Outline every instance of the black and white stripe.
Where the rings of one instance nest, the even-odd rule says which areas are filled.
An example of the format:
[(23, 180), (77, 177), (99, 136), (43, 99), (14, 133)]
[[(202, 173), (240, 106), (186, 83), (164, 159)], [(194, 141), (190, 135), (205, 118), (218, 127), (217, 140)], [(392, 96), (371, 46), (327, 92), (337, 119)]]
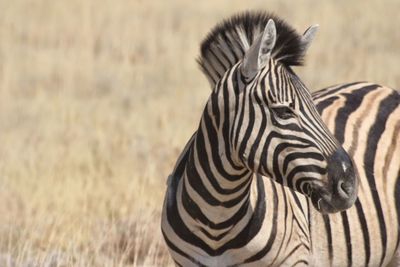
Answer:
[[(315, 93), (314, 98), (318, 109), (329, 128), (338, 140), (354, 159), (355, 164), (358, 168), (360, 184), (358, 198), (353, 207), (342, 213), (315, 217), (313, 234), (317, 236), (322, 232), (324, 238), (316, 238), (319, 242), (318, 246), (327, 247), (317, 262), (322, 262), (335, 266), (387, 266), (394, 256), (395, 251), (399, 248), (400, 197), (400, 96), (398, 91), (379, 85), (363, 82), (335, 86)], [(398, 262), (390, 266), (398, 266)]]
[[(178, 266), (235, 266), (239, 265), (270, 266), (375, 266), (387, 264), (393, 255), (399, 243), (400, 145), (399, 135), (400, 121), (400, 97), (393, 90), (370, 84), (360, 83), (338, 86), (320, 91), (312, 96), (290, 66), (302, 64), (304, 54), (315, 32), (315, 27), (310, 27), (303, 35), (299, 35), (289, 26), (277, 17), (262, 13), (246, 13), (234, 17), (218, 25), (203, 42), (199, 62), (213, 89), (205, 108), (198, 128), (184, 149), (168, 181), (162, 216), (162, 232), (174, 260)], [(356, 201), (358, 186), (360, 195)], [(344, 150), (348, 150), (353, 159)]]

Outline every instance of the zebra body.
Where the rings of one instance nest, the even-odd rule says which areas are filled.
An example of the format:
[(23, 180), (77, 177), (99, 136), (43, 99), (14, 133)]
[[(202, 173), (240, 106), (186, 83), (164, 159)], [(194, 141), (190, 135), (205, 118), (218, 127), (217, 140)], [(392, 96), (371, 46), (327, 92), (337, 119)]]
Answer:
[[(400, 175), (400, 97), (397, 92), (389, 88), (367, 83), (357, 83), (337, 86), (314, 93), (315, 102), (324, 120), (329, 128), (337, 137), (344, 136), (341, 141), (345, 149), (351, 153), (357, 166), (371, 165), (373, 169), (373, 176), (369, 175), (364, 167), (359, 168), (360, 184), (358, 199), (353, 207), (340, 213), (324, 215), (313, 208), (308, 198), (269, 179), (253, 176), (252, 186), (262, 192), (263, 200), (275, 214), (264, 214), (264, 228), (260, 229), (258, 244), (250, 244), (248, 249), (241, 248), (241, 253), (233, 250), (212, 258), (206, 253), (191, 254), (192, 259), (198, 259), (198, 265), (202, 264), (208, 266), (226, 266), (240, 264), (240, 259), (249, 258), (254, 255), (254, 251), (263, 251), (268, 243), (272, 243), (267, 255), (254, 262), (254, 266), (293, 266), (301, 262), (311, 266), (385, 266), (392, 260), (399, 245)], [(175, 188), (181, 183), (180, 174), (183, 162), (178, 162), (177, 167), (170, 183), (167, 196), (172, 202), (177, 198)], [(367, 140), (373, 130), (385, 126), (381, 133), (368, 145)], [(181, 260), (183, 266), (197, 265), (189, 260)], [(169, 241), (178, 244), (182, 241), (176, 236)], [(340, 110), (351, 110), (340, 117)], [(188, 150), (186, 150), (180, 160), (185, 160)], [(178, 253), (172, 249), (171, 253), (179, 258)], [(370, 154), (374, 156), (370, 159), (365, 159)], [(372, 143), (377, 145), (380, 149), (375, 149)], [(256, 222), (248, 225), (250, 229)], [(282, 209), (287, 212), (275, 212)], [(341, 125), (339, 120), (346, 120)], [(164, 206), (164, 217), (167, 210)]]
[[(365, 83), (343, 85), (320, 91), (311, 96), (289, 66), (298, 65), (315, 32), (315, 27), (309, 28), (301, 37), (276, 17), (271, 17), (277, 22), (276, 29), (270, 15), (248, 13), (218, 26), (203, 43), (200, 64), (214, 89), (206, 106), (198, 129), (186, 145), (169, 179), (162, 213), (162, 231), (172, 257), (178, 266), (378, 266), (387, 264), (393, 256), (399, 241), (399, 171), (400, 165), (399, 114), (400, 96), (391, 89)], [(354, 163), (343, 148), (353, 156)]]
[[(358, 195), (358, 199), (354, 206), (344, 212), (326, 215), (311, 210), (311, 235), (315, 241), (314, 251), (319, 253), (314, 259), (317, 266), (387, 266), (392, 259), (399, 246), (400, 224), (399, 216), (400, 212), (400, 96), (398, 92), (392, 89), (374, 84), (361, 82), (336, 86), (314, 93), (314, 99), (324, 121), (335, 136), (352, 157), (358, 170), (360, 179)], [(329, 250), (317, 250), (322, 247)]]

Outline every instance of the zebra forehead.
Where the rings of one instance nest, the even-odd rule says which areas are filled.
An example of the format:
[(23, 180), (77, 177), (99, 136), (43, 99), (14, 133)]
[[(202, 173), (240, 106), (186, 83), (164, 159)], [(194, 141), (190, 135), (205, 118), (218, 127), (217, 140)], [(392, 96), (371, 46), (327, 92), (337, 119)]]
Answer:
[(261, 74), (262, 78), (258, 82), (261, 89), (266, 91), (267, 98), (269, 103), (287, 106), (294, 108), (295, 104), (296, 106), (300, 100), (298, 96), (298, 90), (308, 89), (303, 88), (302, 84), (297, 82), (297, 77), (286, 71), (286, 69), (281, 66), (277, 66), (277, 71), (271, 71), (272, 68), (274, 68), (271, 63), (270, 69)]
[(200, 55), (197, 61), (201, 68), (213, 87), (224, 74), (229, 69), (242, 59), (246, 52), (254, 41), (263, 31), (267, 23), (270, 19), (274, 20), (276, 26), (277, 36), (276, 42), (271, 54), (273, 59), (287, 67), (302, 65), (304, 60), (305, 43), (301, 41), (301, 35), (296, 32), (293, 28), (280, 18), (270, 13), (264, 12), (249, 12), (240, 13), (224, 20), (213, 28), (201, 44)]

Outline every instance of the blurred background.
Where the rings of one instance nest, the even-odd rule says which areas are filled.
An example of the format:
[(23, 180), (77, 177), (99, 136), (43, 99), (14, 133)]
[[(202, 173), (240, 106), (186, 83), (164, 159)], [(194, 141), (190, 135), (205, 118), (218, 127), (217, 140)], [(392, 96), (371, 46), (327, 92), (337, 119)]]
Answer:
[(295, 70), (310, 89), (314, 90), (342, 82), (366, 80), (398, 88), (400, 84), (400, 1), (394, 0), (349, 1), (275, 0), (234, 1), (230, 0), (211, 1), (159, 0), (155, 1), (91, 0), (0, 0), (0, 266), (163, 266), (171, 264), (160, 234), (160, 211), (166, 186), (165, 182), (183, 146), (196, 128), (210, 89), (195, 60), (199, 53), (199, 44), (208, 31), (221, 19), (240, 11), (259, 9), (274, 12), (302, 32), (311, 24), (320, 23), (320, 30), (308, 54), (305, 66)]

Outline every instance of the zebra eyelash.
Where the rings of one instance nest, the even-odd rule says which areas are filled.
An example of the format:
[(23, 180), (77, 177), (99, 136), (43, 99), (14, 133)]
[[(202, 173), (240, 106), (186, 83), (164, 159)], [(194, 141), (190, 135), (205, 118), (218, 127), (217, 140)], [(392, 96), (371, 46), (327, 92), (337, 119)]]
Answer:
[(276, 106), (272, 106), (271, 109), (272, 113), (277, 117), (281, 119), (285, 120), (297, 117), (296, 113), (294, 111), (291, 107), (282, 105), (278, 105)]

